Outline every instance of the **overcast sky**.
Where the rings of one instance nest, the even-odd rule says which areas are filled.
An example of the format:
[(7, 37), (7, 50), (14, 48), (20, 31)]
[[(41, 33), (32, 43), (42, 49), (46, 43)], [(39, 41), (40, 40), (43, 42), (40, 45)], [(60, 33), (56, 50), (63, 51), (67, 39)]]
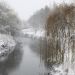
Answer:
[[(28, 20), (31, 15), (32, 15), (38, 10), (45, 7), (46, 5), (50, 6), (55, 2), (56, 3), (60, 3), (64, 1), (64, 0), (4, 0), (8, 5), (16, 11), (21, 19)], [(65, 0), (67, 2), (73, 1), (71, 0)]]

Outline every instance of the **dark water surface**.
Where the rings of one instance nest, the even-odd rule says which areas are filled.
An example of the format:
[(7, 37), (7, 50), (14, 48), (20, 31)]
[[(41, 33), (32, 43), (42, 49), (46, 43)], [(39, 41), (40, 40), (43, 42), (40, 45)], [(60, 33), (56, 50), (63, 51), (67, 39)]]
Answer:
[(48, 72), (47, 66), (46, 68), (45, 66), (43, 57), (42, 59), (42, 55), (41, 51), (42, 53), (41, 48), (43, 51), (42, 46), (44, 45), (41, 45), (42, 43), (40, 39), (39, 40), (35, 39), (28, 38), (24, 38), (23, 41), (24, 42), (20, 45), (18, 44), (15, 49), (13, 53), (10, 55), (8, 56), (10, 57), (6, 58), (8, 59), (3, 62), (0, 62), (0, 75), (50, 75), (46, 73)]
[(73, 50), (69, 50), (70, 51), (66, 53), (65, 51), (64, 53), (60, 51), (60, 45), (59, 41), (57, 44), (56, 42), (56, 47), (54, 47), (55, 43), (54, 44), (52, 43), (48, 43), (47, 40), (38, 39), (34, 38), (20, 38), (22, 39), (17, 39), (19, 40), (23, 43), (19, 44), (17, 44), (13, 53), (11, 53), (5, 61), (1, 61), (0, 64), (0, 75), (75, 75), (75, 52), (73, 51), (74, 49), (75, 51), (75, 41), (74, 44), (71, 45), (73, 45), (72, 48)]

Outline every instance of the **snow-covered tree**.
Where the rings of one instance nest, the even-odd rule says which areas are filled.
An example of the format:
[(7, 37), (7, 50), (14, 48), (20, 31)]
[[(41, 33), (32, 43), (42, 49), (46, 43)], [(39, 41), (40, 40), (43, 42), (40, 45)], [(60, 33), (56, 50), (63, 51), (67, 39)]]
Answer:
[(15, 10), (13, 10), (5, 3), (0, 2), (0, 32), (3, 33), (7, 33), (13, 35), (17, 34), (15, 33), (19, 31), (21, 26), (21, 22), (17, 15), (14, 11)]

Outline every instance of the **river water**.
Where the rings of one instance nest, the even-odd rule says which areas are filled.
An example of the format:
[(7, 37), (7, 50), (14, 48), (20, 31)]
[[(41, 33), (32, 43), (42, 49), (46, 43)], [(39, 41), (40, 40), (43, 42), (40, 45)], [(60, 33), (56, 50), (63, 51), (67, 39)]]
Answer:
[[(75, 74), (72, 67), (74, 67), (75, 63), (74, 65), (74, 62), (72, 66), (70, 66), (70, 63), (69, 65), (70, 67), (69, 67), (65, 69), (64, 68), (66, 64), (66, 62), (64, 66), (64, 63), (59, 63), (58, 64), (54, 62), (54, 61), (56, 57), (52, 57), (51, 51), (49, 52), (51, 53), (47, 52), (47, 46), (47, 45), (45, 40), (33, 38), (22, 38), (22, 42), (20, 45), (20, 43), (16, 45), (14, 52), (9, 55), (8, 58), (4, 61), (0, 62), (0, 75), (75, 75)], [(60, 53), (57, 57), (57, 59), (58, 57), (57, 62), (59, 61), (61, 62), (61, 60), (59, 60), (60, 56)], [(48, 53), (50, 55), (48, 56), (47, 53)], [(50, 49), (52, 50), (54, 48)], [(46, 58), (49, 57), (51, 58)], [(51, 60), (50, 62), (48, 61)], [(56, 55), (55, 53), (54, 55)]]
[(39, 40), (35, 38), (36, 39), (30, 38), (23, 38), (22, 40), (22, 44), (17, 44), (13, 53), (11, 53), (5, 61), (0, 62), (0, 75), (45, 75), (46, 72), (47, 74), (48, 69), (46, 68), (44, 64), (44, 60), (41, 60), (41, 56), (40, 52), (41, 50), (40, 49), (41, 47), (40, 42), (40, 38)]

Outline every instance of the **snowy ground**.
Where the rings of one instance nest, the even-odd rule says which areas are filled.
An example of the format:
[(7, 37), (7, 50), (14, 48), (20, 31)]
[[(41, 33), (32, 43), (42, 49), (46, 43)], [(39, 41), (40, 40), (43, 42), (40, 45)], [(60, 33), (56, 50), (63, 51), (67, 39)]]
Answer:
[(45, 31), (42, 29), (35, 31), (34, 29), (30, 28), (28, 29), (23, 29), (22, 32), (24, 35), (28, 35), (28, 37), (39, 38), (44, 38), (45, 36)]
[(1, 61), (14, 50), (16, 43), (12, 36), (4, 34), (0, 34), (0, 61)]

